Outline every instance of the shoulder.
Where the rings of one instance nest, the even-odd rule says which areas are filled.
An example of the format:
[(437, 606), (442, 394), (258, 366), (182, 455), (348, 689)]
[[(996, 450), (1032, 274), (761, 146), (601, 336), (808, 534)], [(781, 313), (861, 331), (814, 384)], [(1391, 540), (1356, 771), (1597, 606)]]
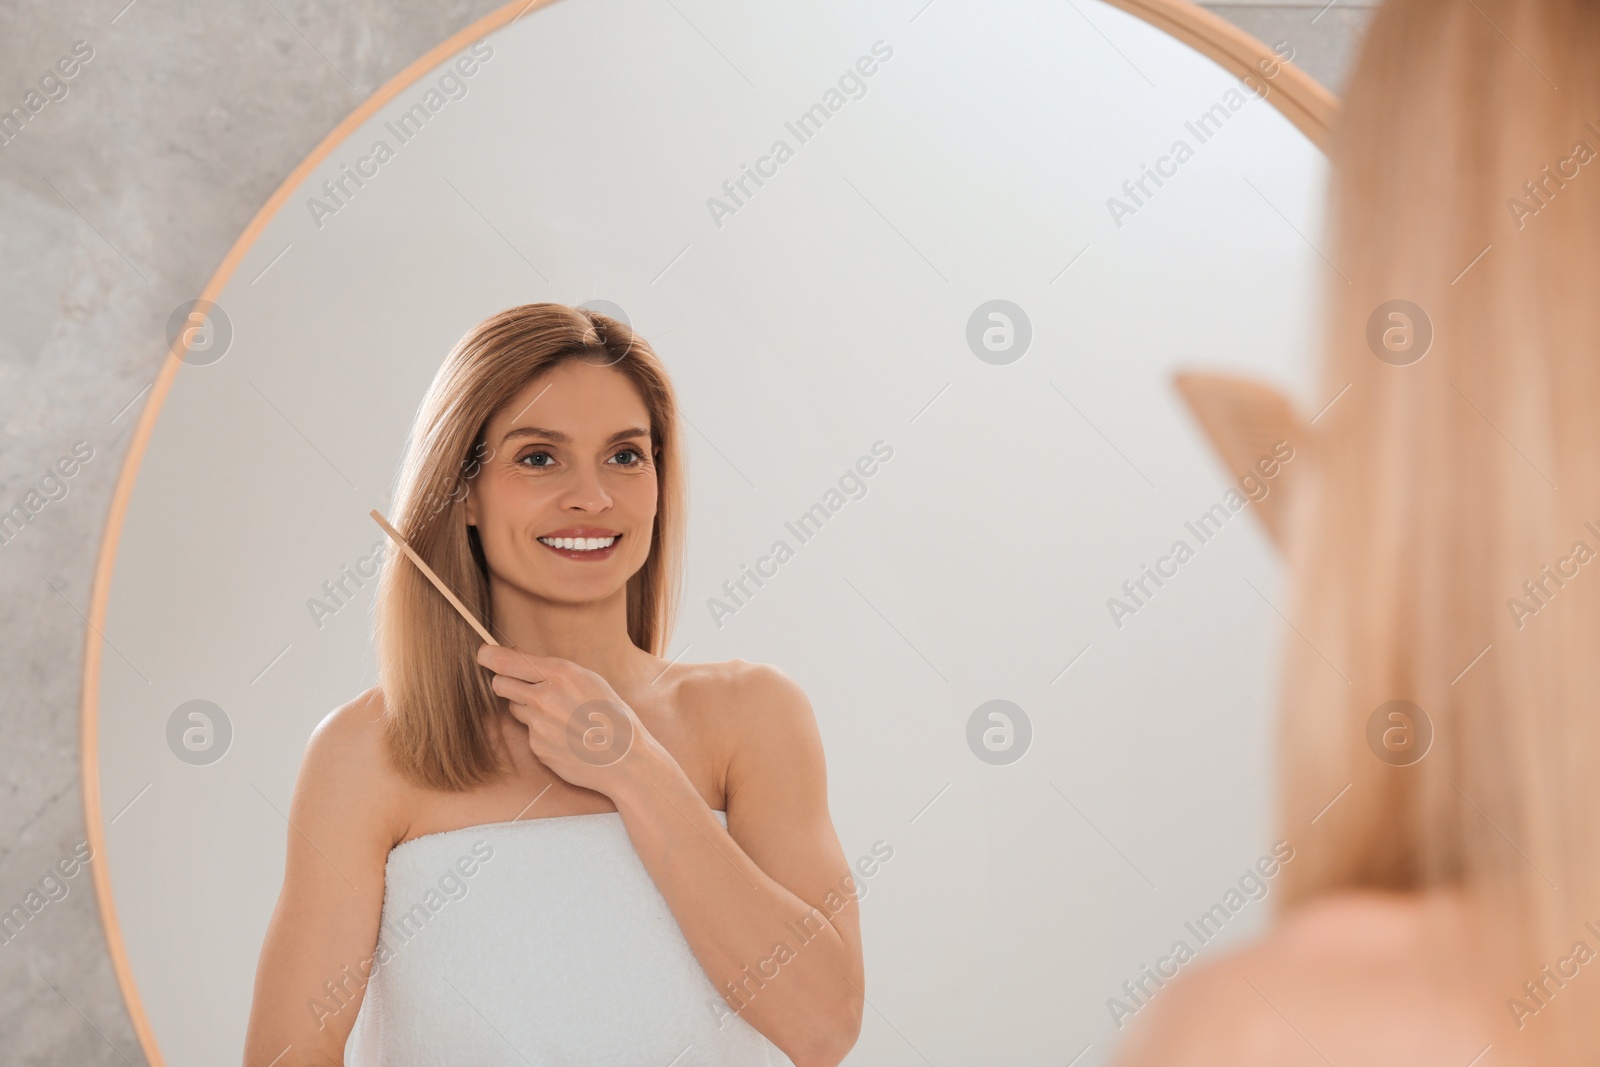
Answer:
[(1285, 1057), (1288, 1047), (1274, 1025), (1277, 1017), (1251, 984), (1250, 974), (1257, 969), (1267, 948), (1263, 944), (1239, 949), (1226, 956), (1193, 965), (1157, 990), (1129, 1023), (1128, 1035), (1115, 1060), (1116, 1067), (1205, 1067), (1225, 1065), (1237, 1067), (1298, 1062)]
[(679, 704), (688, 709), (703, 709), (719, 717), (748, 718), (752, 710), (775, 705), (792, 710), (802, 705), (809, 716), (810, 706), (803, 689), (789, 676), (776, 666), (737, 659), (723, 661), (672, 665), (671, 674)]
[(807, 775), (815, 775), (823, 766), (822, 746), (813, 708), (803, 688), (785, 672), (773, 665), (735, 659), (716, 663), (696, 664), (685, 677), (681, 691), (685, 705), (697, 705), (709, 712), (726, 754), (726, 785), (731, 794), (757, 776), (770, 780), (777, 764)]
[(812, 707), (802, 687), (786, 673), (772, 665), (733, 659), (724, 662), (695, 664), (679, 684), (687, 702), (709, 709), (732, 734), (742, 737), (791, 730), (815, 722)]
[(718, 688), (725, 694), (732, 696), (772, 696), (804, 699), (804, 692), (792, 678), (776, 666), (736, 658), (721, 662), (695, 664), (693, 673), (686, 679), (689, 683)]
[[(1461, 1004), (1453, 990), (1442, 989), (1428, 967), (1437, 951), (1422, 933), (1422, 903), (1406, 895), (1369, 892), (1340, 892), (1310, 900), (1279, 918), (1272, 930), (1255, 943), (1187, 970), (1162, 988), (1134, 1018), (1116, 1067), (1243, 1067), (1324, 1064), (1354, 1055), (1370, 1063), (1388, 1062), (1383, 1053), (1424, 1038), (1437, 1042), (1462, 1032)], [(1352, 1019), (1364, 1020), (1359, 1033), (1347, 1028)], [(1327, 1034), (1340, 1045), (1329, 1047)], [(1315, 1046), (1307, 1033), (1318, 1033)]]
[[(306, 762), (317, 770), (326, 770), (329, 763), (382, 751), (384, 704), (381, 688), (373, 687), (330, 712), (319, 721), (309, 737), (306, 748)], [(358, 767), (352, 766), (346, 770), (359, 771)]]
[(328, 713), (312, 731), (305, 748), (296, 785), (295, 804), (307, 817), (318, 821), (344, 819), (386, 832), (404, 833), (405, 787), (389, 756), (385, 739), (384, 708), (381, 690), (375, 686)]

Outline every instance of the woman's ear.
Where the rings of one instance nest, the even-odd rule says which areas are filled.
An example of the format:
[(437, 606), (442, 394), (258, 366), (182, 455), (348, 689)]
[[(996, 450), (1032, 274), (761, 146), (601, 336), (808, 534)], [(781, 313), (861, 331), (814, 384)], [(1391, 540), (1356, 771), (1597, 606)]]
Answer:
[(1225, 467), (1231, 480), (1238, 481), (1248, 475), (1268, 488), (1254, 508), (1276, 548), (1283, 554), (1289, 492), (1297, 480), (1298, 465), (1284, 465), (1284, 442), (1293, 450), (1289, 456), (1301, 455), (1310, 443), (1310, 426), (1301, 419), (1287, 396), (1276, 388), (1258, 380), (1218, 373), (1178, 372), (1173, 381)]

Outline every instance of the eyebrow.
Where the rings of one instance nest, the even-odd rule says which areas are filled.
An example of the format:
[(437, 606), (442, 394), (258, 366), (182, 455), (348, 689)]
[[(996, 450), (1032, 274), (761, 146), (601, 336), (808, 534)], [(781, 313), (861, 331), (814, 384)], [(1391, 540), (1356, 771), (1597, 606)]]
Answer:
[[(571, 439), (569, 435), (561, 431), (538, 427), (527, 426), (515, 428), (507, 432), (502, 439), (502, 445), (516, 438), (536, 438), (562, 444), (570, 443)], [(603, 444), (608, 446), (613, 443), (635, 437), (650, 437), (649, 429), (642, 427), (630, 427), (613, 433)]]

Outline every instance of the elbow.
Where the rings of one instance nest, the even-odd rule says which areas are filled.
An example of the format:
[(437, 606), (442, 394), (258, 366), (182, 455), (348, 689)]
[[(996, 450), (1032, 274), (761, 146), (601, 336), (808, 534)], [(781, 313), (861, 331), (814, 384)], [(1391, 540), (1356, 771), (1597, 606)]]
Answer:
[(854, 1043), (854, 1038), (844, 1043), (831, 1042), (814, 1044), (802, 1052), (786, 1053), (794, 1067), (838, 1067)]
[(793, 1052), (786, 1051), (795, 1067), (837, 1067), (854, 1047), (859, 1037), (862, 1021), (862, 999), (855, 995), (836, 1015), (831, 1025), (819, 1028), (809, 1035), (806, 1046)]

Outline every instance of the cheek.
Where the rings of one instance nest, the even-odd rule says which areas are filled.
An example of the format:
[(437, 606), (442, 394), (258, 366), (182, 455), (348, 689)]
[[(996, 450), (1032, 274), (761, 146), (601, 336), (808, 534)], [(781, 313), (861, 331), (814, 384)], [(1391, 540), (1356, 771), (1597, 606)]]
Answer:
[(637, 479), (637, 484), (629, 485), (625, 490), (628, 507), (634, 518), (641, 521), (654, 516), (659, 498), (658, 485), (653, 477)]
[(654, 479), (650, 479), (648, 483), (630, 488), (625, 497), (619, 497), (618, 503), (625, 505), (629, 524), (632, 531), (631, 538), (634, 542), (631, 552), (637, 553), (641, 561), (648, 553), (651, 541), (658, 500), (658, 494)]
[(549, 498), (559, 491), (551, 478), (518, 477), (511, 471), (498, 478), (490, 477), (486, 470), (476, 481), (473, 492), (478, 498), (477, 506), (481, 514), (492, 520), (506, 520), (515, 525), (549, 507)]

